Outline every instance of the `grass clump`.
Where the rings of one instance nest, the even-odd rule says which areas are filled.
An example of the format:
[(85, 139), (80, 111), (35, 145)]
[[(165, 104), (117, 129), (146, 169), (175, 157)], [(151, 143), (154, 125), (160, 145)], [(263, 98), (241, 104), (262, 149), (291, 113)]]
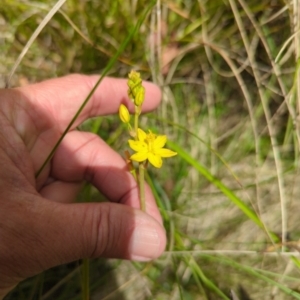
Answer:
[[(149, 170), (146, 178), (152, 188), (164, 218), (169, 243), (165, 254), (157, 261), (147, 264), (118, 261), (93, 260), (90, 264), (90, 293), (94, 299), (233, 299), (234, 295), (242, 299), (300, 299), (298, 279), (299, 272), (298, 250), (299, 226), (298, 222), (299, 200), (299, 104), (300, 10), (296, 1), (219, 0), (215, 1), (158, 1), (140, 27), (138, 32), (113, 64), (107, 70), (107, 64), (116, 54), (138, 21), (147, 1), (101, 1), (67, 1), (45, 26), (26, 53), (12, 78), (11, 85), (24, 84), (73, 72), (94, 73), (125, 77), (133, 67), (140, 71), (143, 78), (152, 80), (161, 86), (163, 93), (163, 103), (156, 113), (143, 117), (149, 128), (162, 128), (173, 142), (167, 146), (178, 152), (178, 158), (168, 161), (163, 171)], [(15, 2), (4, 0), (0, 8), (0, 21), (1, 73), (7, 75), (32, 34), (56, 2), (52, 1), (25, 1)], [(27, 280), (9, 295), (6, 299), (81, 299), (81, 280), (79, 262), (46, 271), (44, 276)], [(89, 121), (81, 128), (98, 133), (113, 147), (122, 153), (127, 134), (116, 117), (111, 117)], [(87, 188), (93, 202), (103, 200), (92, 188)], [(3, 74), (0, 84), (4, 86), (7, 78)]]

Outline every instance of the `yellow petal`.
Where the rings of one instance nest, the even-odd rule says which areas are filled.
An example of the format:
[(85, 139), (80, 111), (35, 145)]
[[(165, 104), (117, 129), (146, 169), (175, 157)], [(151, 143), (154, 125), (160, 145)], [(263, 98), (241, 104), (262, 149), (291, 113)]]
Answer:
[(156, 149), (155, 151), (155, 154), (160, 156), (163, 157), (171, 157), (177, 155), (177, 153), (171, 150), (164, 148), (160, 149)]
[(129, 145), (131, 149), (137, 152), (146, 152), (148, 151), (148, 147), (146, 143), (145, 142), (130, 140), (128, 140)]
[(138, 128), (138, 140), (144, 142), (147, 137), (147, 135), (142, 129)]
[(152, 153), (148, 153), (148, 159), (151, 164), (155, 167), (157, 168), (161, 168), (162, 164), (162, 160), (161, 157)]
[(145, 161), (148, 157), (148, 153), (136, 152), (138, 153), (133, 154), (130, 158), (131, 160), (139, 162)]
[(167, 139), (166, 135), (158, 135), (160, 136), (156, 136), (158, 137), (154, 140), (153, 145), (154, 148), (157, 149), (164, 147), (164, 146), (166, 143)]

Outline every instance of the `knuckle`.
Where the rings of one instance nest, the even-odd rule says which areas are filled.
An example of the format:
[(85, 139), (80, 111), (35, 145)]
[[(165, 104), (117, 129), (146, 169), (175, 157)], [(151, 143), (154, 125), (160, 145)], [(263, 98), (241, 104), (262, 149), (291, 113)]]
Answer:
[(93, 245), (92, 250), (90, 257), (97, 257), (105, 255), (110, 249), (114, 239), (113, 234), (113, 230), (111, 230), (110, 218), (111, 212), (111, 208), (107, 205), (101, 205), (101, 210), (98, 210), (93, 213), (92, 228), (92, 233), (91, 235), (93, 239), (92, 244)]

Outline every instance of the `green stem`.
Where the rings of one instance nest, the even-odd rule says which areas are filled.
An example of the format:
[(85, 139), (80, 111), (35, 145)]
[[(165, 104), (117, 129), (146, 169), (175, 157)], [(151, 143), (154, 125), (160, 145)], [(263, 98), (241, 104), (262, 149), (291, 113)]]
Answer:
[[(145, 168), (143, 162), (140, 162), (139, 164), (139, 168), (138, 179), (137, 181), (139, 186), (140, 204), (140, 208), (142, 211), (146, 211), (145, 198)], [(138, 140), (138, 134), (139, 116), (141, 111), (141, 107), (139, 106), (135, 106), (134, 124), (135, 136), (135, 140)]]
[(140, 201), (140, 206), (141, 210), (145, 212), (146, 211), (145, 194), (145, 167), (142, 161), (140, 164), (139, 162), (139, 179), (138, 184), (139, 182)]
[(89, 259), (83, 259), (82, 270), (82, 299), (85, 300), (89, 300), (90, 291), (89, 290)]
[(139, 139), (138, 138), (138, 127), (139, 113), (140, 115), (139, 111), (139, 107), (137, 106), (135, 106), (134, 124), (135, 140)]

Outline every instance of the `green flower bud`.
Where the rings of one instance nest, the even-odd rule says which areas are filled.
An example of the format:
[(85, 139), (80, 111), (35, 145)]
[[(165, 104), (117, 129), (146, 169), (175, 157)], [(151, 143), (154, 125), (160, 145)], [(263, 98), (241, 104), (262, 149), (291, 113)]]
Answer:
[[(128, 95), (130, 99), (134, 102), (136, 97), (139, 92), (139, 91), (142, 86), (142, 80), (140, 76), (140, 73), (137, 72), (132, 70), (128, 75), (128, 79), (129, 77), (127, 84), (129, 88), (128, 91)], [(141, 94), (139, 97), (141, 98)], [(140, 102), (139, 100), (138, 102)]]
[(141, 76), (140, 78), (140, 73), (133, 70), (128, 74), (129, 81), (131, 81), (135, 83), (135, 84), (137, 83), (141, 83), (142, 81)]
[(134, 100), (134, 104), (137, 106), (141, 106), (143, 104), (145, 96), (145, 88), (142, 86), (141, 86), (137, 89), (136, 94)]

